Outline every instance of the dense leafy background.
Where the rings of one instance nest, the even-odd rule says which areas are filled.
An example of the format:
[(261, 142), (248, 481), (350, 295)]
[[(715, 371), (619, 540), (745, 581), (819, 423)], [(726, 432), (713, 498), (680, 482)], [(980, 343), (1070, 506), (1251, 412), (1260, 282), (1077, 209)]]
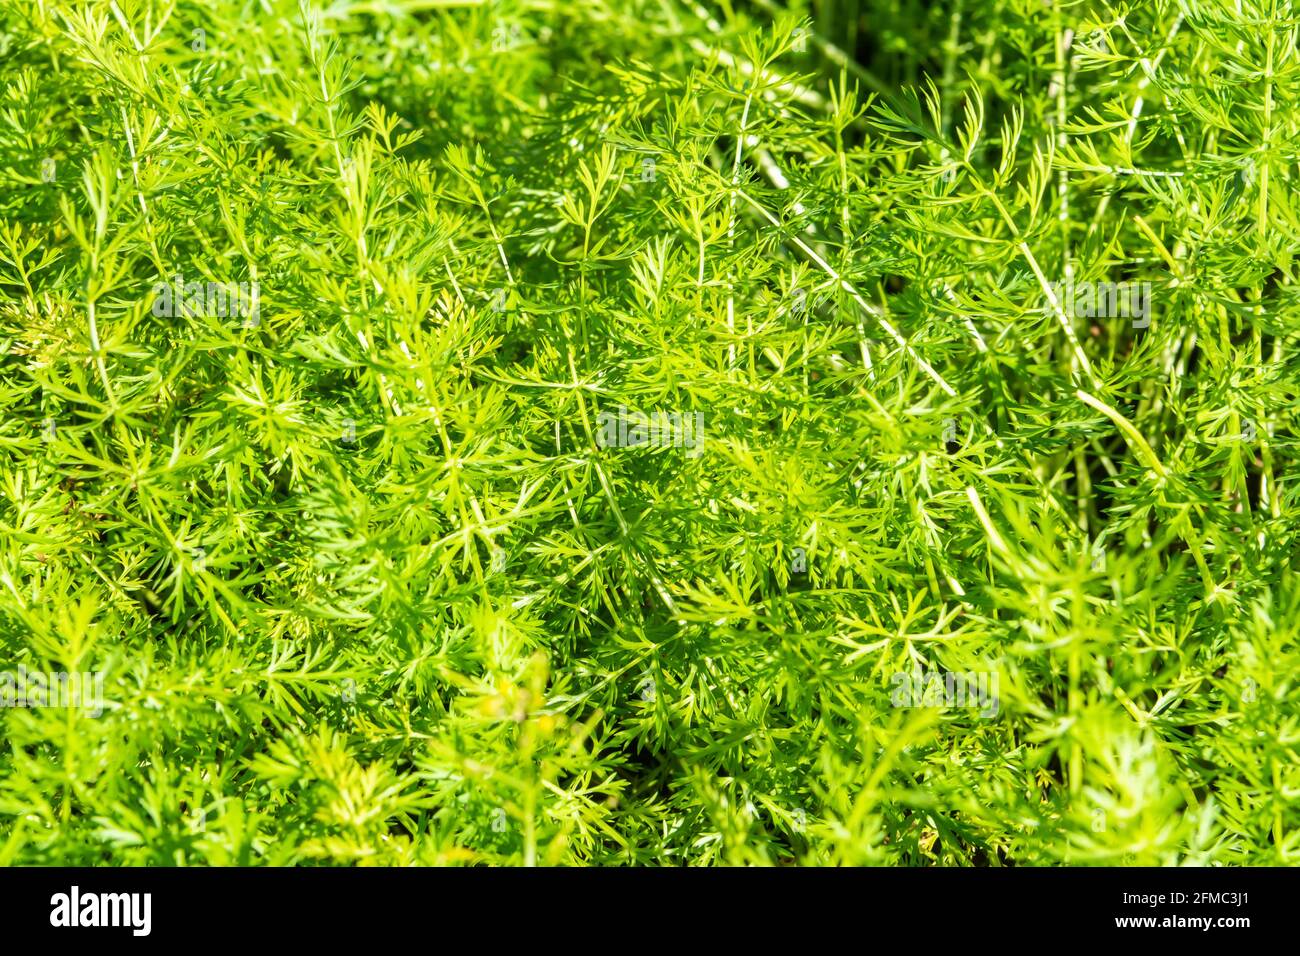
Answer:
[[(1297, 171), (1300, 9), (1288, 0), (1147, 0), (1130, 6), (1033, 0), (871, 0), (707, 6), (681, 0), (222, 2), (0, 0), (0, 668), (107, 672), (105, 714), (53, 708), (0, 710), (0, 863), (475, 863), (1281, 864), (1300, 853), (1300, 591), (1296, 585)], [(704, 413), (704, 452), (598, 447), (597, 414), (617, 406)], [(891, 706), (891, 675), (916, 668), (997, 673), (1000, 712)], [(260, 283), (260, 325), (218, 315), (154, 316), (152, 285), (178, 272), (191, 280)], [(1066, 280), (1152, 283), (1150, 324), (1065, 315), (1047, 289)]]

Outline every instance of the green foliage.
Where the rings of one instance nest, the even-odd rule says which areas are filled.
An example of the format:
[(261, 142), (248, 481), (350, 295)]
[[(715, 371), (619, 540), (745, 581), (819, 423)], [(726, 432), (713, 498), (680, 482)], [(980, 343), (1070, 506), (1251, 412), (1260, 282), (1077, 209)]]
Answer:
[[(1130, 5), (1032, 0), (830, 0), (809, 5), (398, 0), (335, 3), (0, 0), (0, 670), (104, 674), (103, 712), (52, 706), (0, 710), (0, 862), (22, 864), (1281, 864), (1300, 855), (1300, 605), (1296, 467), (1299, 8), (1289, 0), (1148, 0)], [(920, 672), (993, 678), (995, 706), (900, 706), (898, 678)], [(608, 422), (622, 410), (703, 421), (698, 441), (628, 447)], [(1151, 290), (1142, 312), (1078, 307), (1089, 282)]]

